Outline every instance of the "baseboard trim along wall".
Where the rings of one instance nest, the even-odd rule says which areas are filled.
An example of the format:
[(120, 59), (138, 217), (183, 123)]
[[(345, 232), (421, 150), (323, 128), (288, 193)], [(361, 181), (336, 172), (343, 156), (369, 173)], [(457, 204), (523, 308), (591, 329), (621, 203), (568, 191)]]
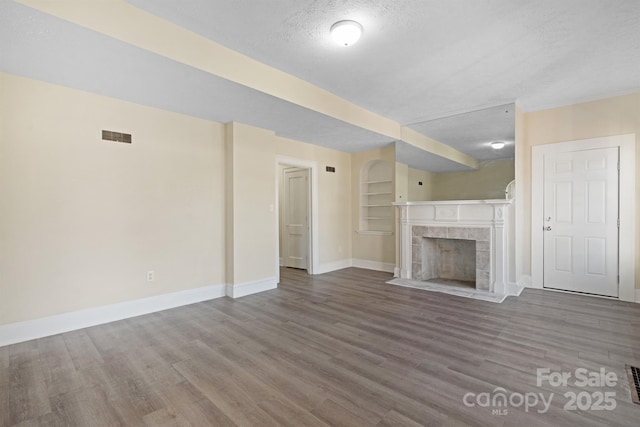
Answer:
[(359, 259), (352, 259), (352, 266), (354, 267), (372, 270), (379, 271), (394, 273), (395, 265), (394, 263), (388, 263), (372, 261)]
[(340, 260), (321, 264), (314, 274), (322, 274), (351, 267), (363, 268), (364, 269), (394, 273), (395, 264), (391, 263), (385, 263), (381, 262), (357, 259), (344, 259)]
[(352, 259), (344, 259), (327, 263), (320, 264), (318, 269), (313, 274), (322, 274), (343, 269), (348, 268), (352, 266)]
[(640, 303), (640, 289), (636, 289), (636, 294), (635, 301), (636, 303)]
[(133, 317), (213, 299), (225, 296), (225, 285), (220, 284), (192, 289), (98, 307), (71, 312), (37, 319), (3, 325), (0, 325), (0, 346), (12, 344), (53, 335)]
[(532, 281), (532, 277), (529, 275), (522, 275), (517, 281), (517, 286), (524, 288), (529, 287), (538, 287), (533, 285)]
[(517, 284), (518, 283), (511, 282), (507, 282), (506, 285), (506, 290), (507, 295), (511, 295), (518, 296), (523, 292), (524, 288), (524, 287)]
[(237, 284), (226, 284), (226, 295), (232, 298), (238, 298), (249, 295), (277, 288), (277, 280), (274, 276), (273, 278), (264, 279), (256, 281)]

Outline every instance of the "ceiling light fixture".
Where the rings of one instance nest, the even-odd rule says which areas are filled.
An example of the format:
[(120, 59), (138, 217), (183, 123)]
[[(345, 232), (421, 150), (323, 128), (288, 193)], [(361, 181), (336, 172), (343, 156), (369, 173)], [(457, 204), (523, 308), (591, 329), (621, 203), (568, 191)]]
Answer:
[(355, 44), (359, 39), (363, 30), (361, 24), (355, 21), (349, 20), (345, 20), (334, 23), (331, 27), (330, 32), (335, 42), (342, 46), (349, 46)]
[(498, 150), (504, 148), (505, 144), (504, 142), (499, 141), (495, 141), (490, 144), (492, 148)]

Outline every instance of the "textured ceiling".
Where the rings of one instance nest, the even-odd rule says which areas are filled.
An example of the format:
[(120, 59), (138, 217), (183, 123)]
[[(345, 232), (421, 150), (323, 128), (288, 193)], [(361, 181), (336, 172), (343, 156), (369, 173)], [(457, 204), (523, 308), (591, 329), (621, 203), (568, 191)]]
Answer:
[[(438, 141), (445, 141), (449, 145), (481, 161), (495, 160), (502, 158), (513, 158), (515, 153), (514, 141), (515, 137), (515, 103), (484, 109), (428, 121), (409, 126), (411, 128)], [(506, 143), (505, 147), (500, 150), (495, 150), (489, 147), (492, 141), (501, 141)]]
[(1, 44), (0, 70), (73, 88), (223, 123), (236, 121), (268, 129), (275, 129), (280, 136), (305, 141), (330, 148), (353, 152), (378, 148), (393, 142), (388, 138), (325, 116), (155, 54), (15, 3), (0, 2), (0, 36)]
[[(276, 2), (241, 0), (194, 0), (178, 2), (171, 0), (127, 0), (133, 4), (258, 60), (302, 78), (372, 111), (394, 119), (404, 125), (516, 101), (529, 110), (569, 104), (581, 100), (640, 90), (640, 0), (365, 0), (283, 0)], [(363, 38), (348, 49), (336, 45), (330, 40), (329, 29), (332, 23), (343, 19), (354, 19), (364, 26)]]
[[(621, 94), (640, 91), (640, 1), (636, 0), (473, 0), (282, 0), (275, 2), (240, 0), (130, 0), (126, 2), (271, 66), (301, 78), (373, 112), (381, 114), (482, 161), (513, 156), (513, 144), (500, 151), (490, 150), (488, 142), (498, 139), (513, 141), (513, 102), (517, 102), (525, 111), (529, 111)], [(133, 46), (10, 1), (0, 0), (0, 70), (220, 122), (238, 121), (274, 130), (279, 135), (350, 152), (379, 147), (393, 142), (387, 138)], [(413, 166), (432, 171), (461, 170), (461, 165), (401, 143), (397, 153)], [(329, 26), (340, 19), (355, 19), (365, 27), (363, 37), (356, 45), (346, 48), (335, 45), (330, 39)]]
[[(407, 165), (412, 168), (426, 170), (434, 173), (457, 172), (473, 170), (471, 168), (444, 158), (401, 141), (395, 142), (395, 151), (396, 161)], [(428, 164), (428, 168), (424, 167)]]

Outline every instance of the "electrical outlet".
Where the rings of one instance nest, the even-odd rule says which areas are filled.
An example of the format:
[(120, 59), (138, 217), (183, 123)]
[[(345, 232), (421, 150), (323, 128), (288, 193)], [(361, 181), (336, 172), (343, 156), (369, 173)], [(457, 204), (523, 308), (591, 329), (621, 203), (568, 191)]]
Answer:
[(151, 282), (154, 281), (154, 271), (148, 271), (147, 274), (147, 281)]

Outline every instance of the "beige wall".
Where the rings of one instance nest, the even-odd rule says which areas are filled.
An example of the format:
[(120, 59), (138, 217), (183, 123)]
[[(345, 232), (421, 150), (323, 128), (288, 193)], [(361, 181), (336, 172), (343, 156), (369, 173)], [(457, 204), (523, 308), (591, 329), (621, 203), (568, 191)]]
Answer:
[[(517, 184), (516, 197), (524, 209), (519, 209), (519, 213), (524, 216), (518, 231), (519, 241), (518, 246), (531, 247), (531, 146), (606, 136), (636, 133), (636, 147), (640, 133), (640, 93), (628, 95), (610, 98), (563, 107), (522, 114), (520, 127), (521, 135), (516, 134), (516, 143), (518, 176), (520, 180)], [(531, 275), (530, 252), (522, 252), (518, 263), (522, 266), (522, 274)], [(636, 185), (640, 185), (640, 149), (636, 148)], [(640, 239), (636, 239), (636, 266), (640, 266)], [(640, 209), (640, 193), (630, 196), (635, 198), (636, 209)], [(636, 288), (640, 288), (640, 274), (636, 274)], [(640, 217), (636, 217), (636, 230), (640, 230)]]
[(516, 257), (515, 262), (515, 271), (516, 275), (515, 282), (521, 285), (529, 285), (529, 279), (531, 275), (531, 202), (531, 161), (528, 154), (531, 149), (524, 144), (525, 137), (524, 114), (520, 108), (516, 105), (515, 116), (515, 195), (514, 201), (515, 221), (515, 228), (514, 233), (517, 244), (515, 248)]
[[(395, 262), (395, 236), (358, 234), (360, 171), (365, 162), (380, 158), (394, 165), (396, 200), (487, 198), (504, 197), (504, 187), (513, 177), (513, 161), (486, 162), (478, 171), (453, 174), (431, 174), (396, 164), (393, 146), (367, 152), (349, 154), (279, 137), (274, 132), (236, 123), (224, 125), (6, 74), (0, 74), (0, 245), (0, 325), (214, 284), (239, 284), (274, 278), (277, 274), (277, 220), (275, 216), (277, 156), (318, 162), (318, 187), (319, 263), (328, 264), (353, 258), (383, 263)], [(530, 113), (516, 112), (516, 133), (518, 276), (530, 275), (531, 145), (630, 133), (640, 134), (640, 93), (560, 108)], [(109, 142), (99, 139), (102, 128), (133, 134), (133, 145)], [(146, 271), (155, 270), (155, 282), (146, 282)], [(336, 173), (325, 172), (325, 166), (335, 166)], [(411, 187), (423, 178), (424, 188)], [(640, 255), (636, 240), (636, 259)], [(640, 166), (635, 180), (640, 181)]]
[(397, 202), (405, 202), (410, 200), (408, 194), (409, 167), (405, 164), (397, 162), (395, 163), (394, 190), (394, 200)]
[(389, 163), (394, 168), (392, 176), (395, 176), (395, 149), (393, 145), (384, 148), (351, 154), (351, 181), (352, 207), (353, 241), (353, 250), (352, 254), (354, 259), (371, 261), (378, 263), (395, 263), (395, 235), (379, 235), (359, 232), (360, 192), (360, 175), (362, 167), (370, 161), (380, 159)]
[[(0, 73), (0, 209), (0, 325), (210, 285), (247, 283), (275, 277), (277, 266), (277, 221), (270, 205), (276, 205), (276, 155), (318, 162), (319, 263), (328, 263), (351, 258), (351, 158), (349, 154), (275, 136), (273, 132), (239, 124), (223, 125), (15, 76)], [(133, 134), (133, 145), (101, 141), (102, 128)], [(146, 272), (153, 269), (156, 280), (147, 283)], [(336, 166), (336, 173), (324, 172), (325, 166)]]
[[(412, 168), (405, 164), (396, 162), (395, 167), (395, 199), (397, 202), (416, 201), (424, 201), (431, 200), (432, 194), (431, 183), (433, 179), (433, 174), (427, 171)], [(422, 185), (418, 184), (422, 181)]]
[[(318, 163), (318, 222), (319, 238), (319, 264), (326, 264), (351, 258), (352, 250), (352, 226), (351, 222), (352, 212), (352, 195), (349, 190), (351, 181), (351, 154), (328, 149), (309, 144), (297, 143), (295, 149), (291, 140), (279, 138), (277, 146), (280, 153), (284, 153), (289, 156), (298, 158), (315, 159)], [(326, 166), (334, 166), (336, 170), (335, 174), (326, 170)]]
[[(233, 206), (226, 206), (229, 211), (228, 218), (232, 218), (233, 222), (230, 239), (227, 240), (227, 256), (234, 260), (227, 271), (227, 284), (240, 284), (275, 278), (277, 274), (276, 257), (276, 219), (275, 215), (276, 173), (275, 155), (272, 148), (274, 136), (272, 132), (235, 123), (226, 124), (228, 129), (227, 136), (227, 149), (234, 152), (232, 158), (227, 161), (227, 167), (233, 168), (227, 182), (227, 191), (233, 194)], [(275, 207), (270, 212), (270, 205)]]
[[(15, 76), (0, 73), (0, 195), (0, 325), (182, 290), (224, 283), (224, 128), (219, 124)], [(133, 134), (133, 145), (101, 141), (102, 128)], [(155, 282), (146, 282), (147, 270), (155, 270)]]
[[(279, 251), (277, 240), (277, 220), (275, 211), (276, 193), (277, 155), (307, 161), (316, 161), (318, 165), (318, 195), (319, 263), (325, 264), (350, 258), (351, 248), (350, 220), (351, 216), (351, 195), (350, 191), (351, 173), (350, 154), (279, 137), (271, 131), (237, 123), (227, 124), (229, 130), (227, 144), (233, 148), (233, 175), (227, 185), (233, 192), (233, 205), (231, 209), (233, 220), (233, 240), (227, 243), (227, 253), (233, 256), (233, 277), (228, 283), (238, 284), (249, 283), (276, 277)], [(325, 166), (335, 166), (336, 173), (325, 172)]]
[(508, 183), (514, 179), (514, 160), (496, 160), (481, 163), (478, 170), (459, 172), (433, 174), (432, 185), (432, 195), (433, 200), (471, 200), (494, 199), (505, 199), (505, 189)]
[[(408, 180), (407, 184), (408, 190), (408, 201), (424, 201), (433, 200), (432, 189), (432, 184), (435, 174), (430, 172), (408, 167)], [(422, 185), (418, 184), (422, 181)]]

